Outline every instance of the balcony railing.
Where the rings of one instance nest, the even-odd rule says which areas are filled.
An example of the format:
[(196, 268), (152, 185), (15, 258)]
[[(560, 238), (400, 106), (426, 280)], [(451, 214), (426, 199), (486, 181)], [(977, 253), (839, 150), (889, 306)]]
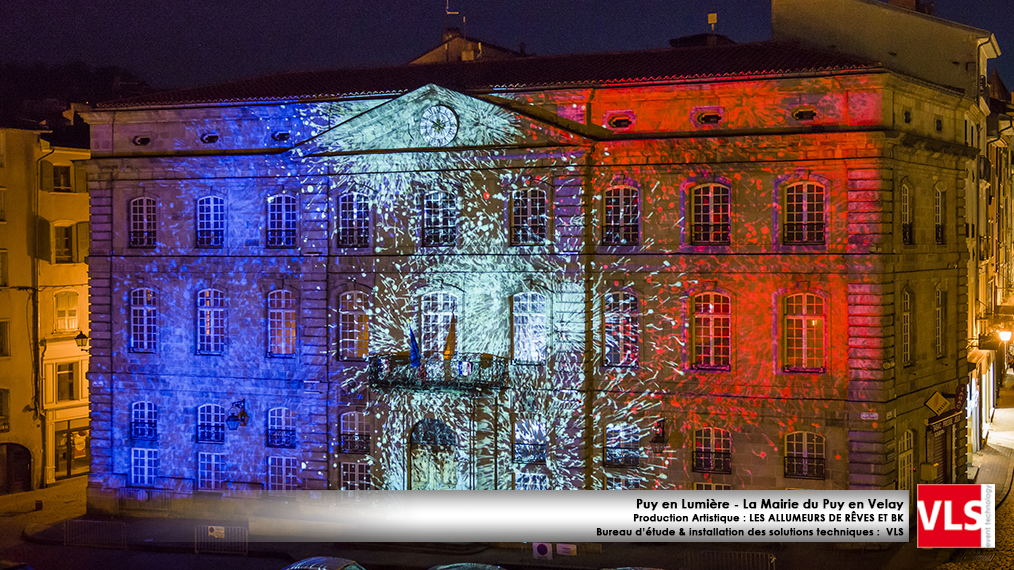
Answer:
[(458, 354), (449, 359), (431, 358), (422, 360), (419, 366), (412, 366), (409, 355), (397, 355), (374, 357), (370, 359), (369, 374), (371, 385), (376, 388), (395, 388), (415, 390), (478, 390), (502, 387), (506, 383), (508, 366), (506, 359), (486, 354)]
[(134, 248), (154, 248), (156, 245), (156, 235), (155, 231), (139, 230), (131, 230), (129, 233), (129, 247)]
[(903, 244), (908, 245), (914, 245), (914, 240), (913, 223), (902, 223), (902, 236)]
[(790, 478), (813, 479), (825, 479), (825, 459), (812, 457), (800, 456), (785, 456), (785, 477)]
[(607, 467), (637, 467), (639, 464), (640, 452), (638, 448), (628, 447), (606, 447), (604, 455), (604, 465)]
[(728, 474), (732, 472), (731, 465), (731, 453), (725, 452), (699, 451), (695, 450), (693, 458), (693, 471), (698, 472), (721, 473)]
[(267, 431), (267, 447), (276, 448), (296, 448), (296, 431), (293, 429), (285, 429), (269, 428)]
[(545, 463), (547, 458), (547, 447), (545, 443), (529, 443), (514, 443), (514, 463), (519, 464), (538, 464)]
[(371, 438), (370, 434), (358, 433), (341, 433), (339, 441), (339, 452), (345, 454), (366, 454), (370, 453), (371, 445)]
[(704, 224), (692, 224), (692, 243), (696, 245), (728, 245), (730, 242), (730, 224), (726, 223)]
[(221, 424), (197, 424), (197, 441), (200, 443), (223, 443), (225, 439), (225, 426)]
[(935, 224), (935, 240), (937, 245), (943, 245), (946, 243), (945, 234), (945, 226), (942, 224)]
[(296, 229), (267, 229), (267, 247), (278, 248), (284, 248), (295, 247), (296, 243)]
[(787, 222), (785, 225), (785, 244), (802, 245), (811, 245), (824, 244), (825, 240), (825, 224), (822, 222)]
[(133, 439), (152, 440), (157, 438), (157, 421), (151, 421), (133, 420), (131, 423), (131, 436)]

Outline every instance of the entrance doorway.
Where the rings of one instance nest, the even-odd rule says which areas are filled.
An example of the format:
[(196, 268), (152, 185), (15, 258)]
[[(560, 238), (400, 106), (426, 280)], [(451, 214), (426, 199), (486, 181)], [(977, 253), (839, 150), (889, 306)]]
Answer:
[(7, 443), (0, 445), (0, 494), (18, 493), (32, 490), (31, 468), (32, 464), (31, 455), (28, 449), (18, 444)]
[(434, 419), (424, 419), (414, 426), (410, 435), (410, 490), (452, 490), (457, 488), (456, 438), (452, 430), (444, 423)]

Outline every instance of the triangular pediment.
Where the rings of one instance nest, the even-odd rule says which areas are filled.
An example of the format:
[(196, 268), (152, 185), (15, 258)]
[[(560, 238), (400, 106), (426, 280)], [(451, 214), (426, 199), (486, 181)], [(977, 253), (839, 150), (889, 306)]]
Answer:
[(611, 133), (607, 129), (575, 123), (532, 105), (492, 96), (478, 98), (430, 84), (380, 104), (333, 127), (293, 150), (304, 156), (388, 152), (459, 150), (466, 149), (584, 145), (609, 137)]

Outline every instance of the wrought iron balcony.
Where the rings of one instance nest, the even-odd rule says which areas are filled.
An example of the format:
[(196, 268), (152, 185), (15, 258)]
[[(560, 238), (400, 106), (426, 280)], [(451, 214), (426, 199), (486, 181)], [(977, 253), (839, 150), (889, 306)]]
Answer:
[(545, 443), (524, 443), (516, 442), (514, 445), (514, 456), (513, 461), (517, 464), (542, 464), (546, 462), (547, 456), (547, 447)]
[(362, 433), (341, 433), (339, 443), (339, 452), (345, 454), (366, 454), (370, 453), (371, 445), (371, 438), (370, 434)]
[(151, 421), (131, 420), (131, 437), (134, 439), (149, 440), (153, 440), (157, 438), (157, 421)]
[(369, 375), (371, 386), (382, 389), (393, 388), (416, 390), (477, 390), (504, 387), (507, 377), (508, 363), (506, 359), (486, 354), (459, 354), (447, 360), (439, 357), (423, 359), (419, 366), (412, 366), (409, 355), (393, 355), (370, 358)]
[(224, 424), (197, 424), (197, 441), (200, 443), (223, 443), (225, 439), (225, 428)]
[(728, 474), (732, 472), (731, 465), (731, 453), (725, 452), (699, 451), (694, 450), (693, 459), (693, 471), (698, 472), (723, 473)]
[(277, 429), (269, 428), (267, 431), (267, 447), (276, 448), (296, 448), (296, 431), (293, 429)]
[(785, 477), (790, 478), (813, 479), (825, 479), (825, 459), (812, 457), (790, 455), (785, 457)]
[(636, 467), (639, 465), (640, 453), (639, 448), (629, 447), (606, 447), (604, 455), (604, 465), (607, 467)]

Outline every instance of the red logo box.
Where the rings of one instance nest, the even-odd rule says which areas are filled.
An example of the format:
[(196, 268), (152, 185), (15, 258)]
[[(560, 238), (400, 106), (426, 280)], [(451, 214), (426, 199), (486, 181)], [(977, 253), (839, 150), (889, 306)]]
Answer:
[(931, 484), (917, 486), (917, 547), (922, 548), (995, 548), (995, 494), (993, 485), (942, 485)]

